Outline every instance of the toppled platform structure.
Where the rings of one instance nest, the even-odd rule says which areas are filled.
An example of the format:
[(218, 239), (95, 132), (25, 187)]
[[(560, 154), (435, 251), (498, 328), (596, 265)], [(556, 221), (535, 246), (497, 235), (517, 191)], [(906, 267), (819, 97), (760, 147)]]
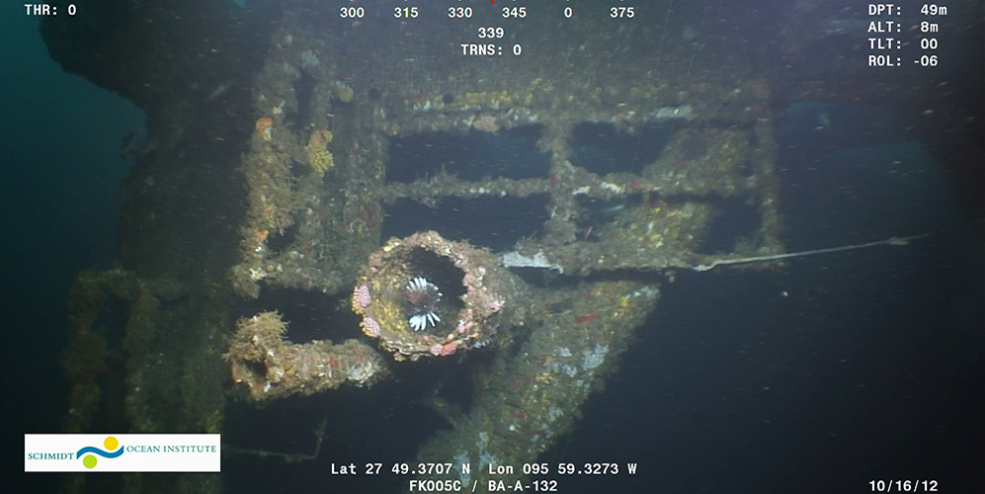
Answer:
[[(74, 385), (71, 429), (83, 432), (97, 412), (97, 375), (118, 347), (125, 355), (123, 416), (134, 432), (222, 432), (230, 372), (240, 394), (257, 401), (334, 389), (343, 384), (367, 385), (400, 371), (402, 366), (460, 362), (484, 351), (488, 361), (472, 378), (476, 390), (468, 413), (440, 412), (452, 429), (435, 433), (418, 451), (418, 461), (471, 463), (454, 474), (461, 482), (484, 480), (484, 465), (532, 462), (572, 428), (579, 410), (634, 340), (634, 332), (655, 309), (670, 271), (741, 257), (782, 253), (768, 85), (735, 57), (716, 56), (697, 43), (667, 35), (664, 17), (617, 23), (577, 16), (562, 26), (541, 16), (506, 24), (502, 45), (522, 54), (477, 58), (463, 55), (456, 43), (475, 40), (474, 22), (399, 22), (379, 14), (353, 23), (318, 1), (248, 2), (256, 10), (240, 11), (229, 1), (133, 4), (120, 18), (92, 9), (115, 27), (90, 33), (89, 23), (46, 24), (52, 50), (71, 68), (130, 98), (149, 111), (148, 140), (134, 158), (122, 224), (121, 269), (80, 275), (73, 297), (73, 342), (67, 356)], [(341, 346), (322, 340), (297, 345), (284, 339), (285, 320), (271, 308), (233, 320), (243, 298), (262, 306), (269, 288), (308, 291), (351, 307), (362, 317), (361, 331), (354, 322)], [(535, 135), (534, 150), (547, 164), (537, 169), (522, 155), (504, 171), (475, 160), (456, 164), (415, 162), (396, 174), (393, 148), (404, 143), (490, 138)], [(440, 211), (454, 201), (482, 205), (486, 218), (498, 218), (534, 203), (539, 224), (529, 229), (492, 231), (511, 243), (493, 246), (451, 235), (444, 224), (424, 218), (390, 240), (388, 218), (410, 203)], [(205, 490), (196, 476), (173, 476), (167, 485), (130, 475), (127, 492), (221, 490), (221, 479), (213, 476)], [(724, 244), (706, 245), (718, 219), (736, 202), (751, 212), (750, 226)], [(95, 322), (108, 296), (129, 312), (120, 342), (105, 341)], [(95, 40), (84, 53), (73, 50), (78, 39)], [(80, 491), (83, 479), (76, 478), (69, 491)]]
[[(581, 50), (565, 34), (543, 37), (544, 48), (522, 57), (479, 60), (451, 56), (428, 37), (409, 49), (399, 38), (370, 40), (372, 29), (325, 30), (316, 22), (286, 14), (271, 36), (270, 49), (252, 90), (256, 119), (243, 167), (248, 187), (246, 224), (241, 228), (240, 263), (232, 269), (233, 289), (244, 297), (260, 297), (264, 285), (319, 291), (329, 294), (352, 293), (352, 308), (362, 316), (362, 332), (398, 360), (464, 355), (464, 351), (489, 345), (497, 355), (468, 416), (448, 417), (454, 428), (424, 445), (418, 460), (471, 462), (477, 473), (487, 463), (516, 464), (533, 460), (572, 426), (577, 410), (631, 342), (634, 330), (655, 307), (661, 290), (658, 276), (620, 278), (619, 273), (654, 273), (740, 256), (782, 253), (768, 86), (763, 80), (715, 76), (694, 66), (694, 53), (625, 51), (602, 60), (594, 49)], [(388, 180), (390, 143), (427, 135), (451, 139), (480, 133), (497, 134), (532, 128), (539, 137), (535, 145), (550, 163), (540, 177), (487, 176), (476, 180), (426, 163), (429, 172), (404, 181)], [(539, 235), (521, 239), (510, 251), (490, 252), (457, 239), (442, 239), (441, 225), (421, 225), (418, 234), (380, 244), (387, 209), (408, 200), (440, 210), (442, 201), (492, 199), (506, 211), (527, 198), (540, 198), (545, 219)], [(658, 133), (665, 141), (657, 155), (642, 163), (586, 163), (577, 156), (584, 125), (649, 148)], [(709, 255), (700, 248), (725, 205), (737, 197), (755, 213), (757, 226), (734, 240), (733, 253)], [(505, 269), (542, 268), (557, 276), (584, 277), (580, 285), (531, 285)], [(349, 44), (391, 42), (391, 49), (364, 60), (342, 50), (341, 38)], [(613, 47), (613, 33), (594, 29), (580, 46)], [(634, 35), (655, 37), (649, 27), (635, 26)], [(538, 26), (528, 22), (519, 31), (532, 36)], [(486, 474), (460, 472), (464, 482)], [(520, 333), (520, 347), (505, 351)], [(444, 38), (464, 32), (450, 27)], [(598, 271), (617, 275), (590, 279)], [(406, 37), (422, 34), (409, 27)]]
[[(531, 463), (569, 432), (590, 394), (600, 389), (680, 268), (698, 271), (752, 262), (764, 267), (805, 252), (786, 253), (782, 243), (771, 109), (803, 98), (899, 105), (907, 125), (953, 173), (975, 215), (980, 213), (981, 155), (980, 82), (963, 63), (893, 76), (844, 63), (836, 48), (837, 63), (807, 63), (827, 19), (815, 15), (819, 7), (796, 1), (775, 14), (784, 32), (761, 30), (761, 11), (691, 2), (641, 2), (633, 19), (599, 16), (574, 5), (570, 19), (532, 5), (529, 17), (500, 17), (496, 9), (476, 8), (472, 18), (450, 18), (422, 8), (420, 18), (401, 18), (369, 1), (362, 19), (341, 18), (339, 8), (358, 8), (343, 0), (222, 0), (91, 1), (75, 15), (44, 16), (40, 29), (50, 54), (65, 69), (130, 100), (147, 114), (146, 139), (127, 152), (126, 203), (120, 218), (118, 266), (79, 273), (70, 296), (69, 346), (62, 359), (71, 388), (64, 432), (224, 433), (223, 451), (296, 461), (318, 459), (323, 437), (333, 453), (344, 455), (332, 434), (354, 425), (333, 414), (320, 420), (311, 454), (275, 453), (236, 442), (244, 432), (231, 410), (266, 426), (274, 398), (312, 394), (349, 384), (365, 386), (286, 404), (303, 413), (315, 399), (348, 412), (353, 397), (366, 397), (400, 407), (428, 399), (450, 428), (408, 429), (404, 421), (381, 416), (364, 439), (385, 436), (376, 429), (397, 422), (384, 439), (389, 453), (431, 434), (416, 452), (418, 461), (456, 464), (452, 477), (464, 483), (486, 480), (485, 466)], [(222, 492), (229, 475), (127, 473), (117, 476), (66, 475), (64, 492)], [(469, 382), (472, 395), (460, 409), (434, 393), (383, 395), (384, 389), (412, 392), (387, 378), (430, 368)], [(966, 46), (980, 46), (980, 16), (953, 16), (952, 60), (967, 59)], [(292, 319), (301, 299), (317, 309), (337, 346), (318, 333), (304, 344), (288, 341), (305, 320)], [(477, 140), (483, 144), (472, 153), (445, 162), (422, 149), (464, 147)], [(923, 235), (808, 251), (812, 254), (905, 243)], [(479, 211), (469, 235), (449, 225), (466, 211)], [(529, 150), (509, 146), (532, 136)], [(263, 401), (262, 412), (241, 403)], [(342, 491), (381, 491), (360, 485)], [(472, 55), (493, 46), (490, 56)]]

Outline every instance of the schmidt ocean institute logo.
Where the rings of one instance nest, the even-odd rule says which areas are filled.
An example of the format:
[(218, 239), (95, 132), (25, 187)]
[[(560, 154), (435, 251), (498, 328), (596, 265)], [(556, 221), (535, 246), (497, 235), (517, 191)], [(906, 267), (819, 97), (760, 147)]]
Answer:
[(25, 472), (219, 472), (221, 440), (219, 434), (126, 434), (106, 435), (84, 434), (25, 434)]
[(104, 449), (91, 446), (87, 446), (80, 449), (76, 454), (76, 458), (81, 459), (84, 467), (88, 469), (94, 469), (98, 463), (97, 455), (106, 458), (117, 458), (123, 454), (124, 450), (120, 445), (118, 440), (113, 436), (109, 436), (104, 439), (103, 444)]

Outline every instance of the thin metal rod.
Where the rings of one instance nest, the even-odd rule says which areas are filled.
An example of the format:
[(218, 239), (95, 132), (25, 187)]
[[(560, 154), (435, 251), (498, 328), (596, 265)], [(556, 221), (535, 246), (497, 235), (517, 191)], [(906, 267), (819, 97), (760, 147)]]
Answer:
[(867, 243), (788, 253), (740, 258), (715, 259), (710, 263), (697, 265), (689, 268), (695, 271), (702, 272), (707, 271), (719, 266), (763, 262), (793, 258), (848, 251), (886, 245), (901, 246), (906, 245), (911, 241), (936, 235), (941, 232), (931, 232), (903, 237), (892, 237), (882, 240)]

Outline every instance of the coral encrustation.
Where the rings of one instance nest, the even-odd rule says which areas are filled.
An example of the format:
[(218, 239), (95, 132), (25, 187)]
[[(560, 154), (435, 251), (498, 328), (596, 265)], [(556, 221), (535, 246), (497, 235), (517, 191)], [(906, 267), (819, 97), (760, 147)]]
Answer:
[(328, 129), (319, 129), (314, 131), (310, 135), (308, 144), (306, 148), (309, 160), (309, 165), (315, 174), (322, 176), (334, 165), (334, 157), (331, 152), (327, 149), (327, 145), (333, 141), (333, 134)]

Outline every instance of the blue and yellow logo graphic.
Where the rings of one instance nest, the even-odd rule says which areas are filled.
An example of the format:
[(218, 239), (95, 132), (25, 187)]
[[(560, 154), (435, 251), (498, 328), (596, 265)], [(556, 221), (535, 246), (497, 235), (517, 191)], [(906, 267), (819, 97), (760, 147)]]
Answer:
[(76, 454), (76, 458), (81, 458), (85, 467), (92, 470), (97, 464), (97, 455), (106, 458), (116, 458), (123, 454), (124, 449), (119, 445), (119, 441), (113, 436), (108, 436), (103, 442), (104, 450), (93, 446), (87, 446), (80, 449)]

